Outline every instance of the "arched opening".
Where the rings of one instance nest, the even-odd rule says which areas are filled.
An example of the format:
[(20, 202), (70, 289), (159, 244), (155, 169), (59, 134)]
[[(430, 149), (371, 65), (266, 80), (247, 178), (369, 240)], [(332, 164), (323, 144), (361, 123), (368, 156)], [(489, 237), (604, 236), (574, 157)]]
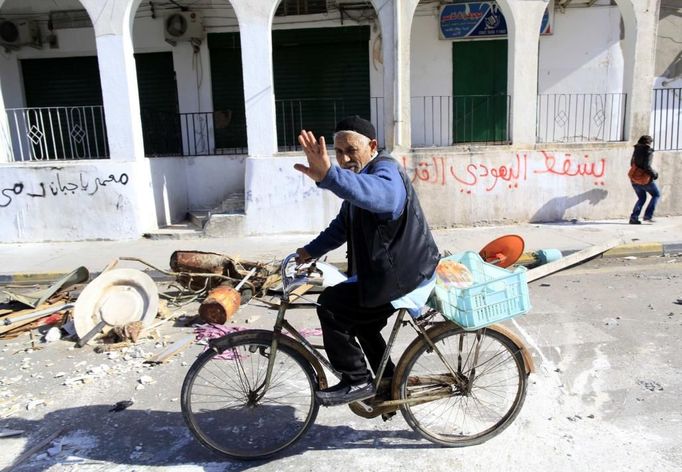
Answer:
[(202, 1), (190, 0), (155, 0), (139, 3), (133, 22), (133, 37), (145, 156), (165, 158), (151, 160), (152, 182), (160, 226), (172, 227), (176, 224), (189, 223), (189, 228), (206, 230), (211, 224), (211, 219), (244, 214), (244, 157), (247, 153), (246, 119), (238, 17), (229, 0)]
[(476, 2), (439, 4), (426, 0), (421, 0), (417, 7), (412, 24), (410, 52), (411, 116), (412, 143), (413, 147), (446, 146), (464, 143), (502, 144), (510, 142), (510, 97), (507, 88), (507, 30), (504, 15), (495, 2)]
[(188, 0), (165, 1), (142, 2), (138, 7), (133, 25), (133, 35), (145, 150), (146, 156), (246, 154), (247, 150), (242, 71), (237, 17), (229, 1), (199, 2)]
[(379, 145), (384, 146), (383, 77), (381, 34), (376, 11), (370, 2), (356, 2), (350, 1), (330, 2), (314, 0), (280, 0), (272, 22), (273, 70), (278, 150), (289, 151), (298, 149), (297, 136), (301, 129), (311, 130), (318, 136), (325, 136), (329, 146), (337, 120), (349, 115), (359, 115), (371, 121), (377, 130)]
[(33, 0), (6, 0), (0, 7), (0, 45), (5, 51), (0, 57), (0, 79), (11, 139), (12, 150), (10, 158), (15, 161), (36, 161), (107, 158), (109, 154), (94, 30), (89, 15), (78, 0), (65, 0), (58, 3)]
[(624, 140), (628, 98), (625, 91), (624, 78), (626, 63), (623, 52), (624, 48), (625, 28), (619, 7), (611, 0), (575, 0), (570, 2), (565, 0), (557, 0), (549, 6), (551, 34), (540, 36), (539, 47), (537, 141), (543, 143), (609, 142)]

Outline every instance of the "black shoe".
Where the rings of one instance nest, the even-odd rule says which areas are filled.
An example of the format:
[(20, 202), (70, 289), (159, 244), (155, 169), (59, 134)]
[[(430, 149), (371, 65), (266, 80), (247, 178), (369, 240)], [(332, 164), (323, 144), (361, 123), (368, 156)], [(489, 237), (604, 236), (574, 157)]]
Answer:
[(629, 221), (629, 224), (641, 224), (641, 221), (640, 220), (631, 218)]
[(360, 384), (349, 385), (343, 381), (336, 385), (316, 392), (315, 396), (320, 404), (324, 406), (332, 406), (341, 405), (370, 398), (374, 396), (376, 392), (372, 382), (368, 381)]

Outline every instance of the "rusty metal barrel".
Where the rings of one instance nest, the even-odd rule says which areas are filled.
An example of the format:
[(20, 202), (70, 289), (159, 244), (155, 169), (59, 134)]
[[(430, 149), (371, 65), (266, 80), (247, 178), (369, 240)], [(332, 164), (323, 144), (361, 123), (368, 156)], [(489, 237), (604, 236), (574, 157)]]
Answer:
[(199, 315), (202, 320), (209, 323), (221, 324), (225, 324), (231, 319), (238, 309), (240, 305), (240, 295), (238, 291), (233, 288), (230, 284), (224, 283), (210, 291), (207, 298), (201, 304), (199, 308)]

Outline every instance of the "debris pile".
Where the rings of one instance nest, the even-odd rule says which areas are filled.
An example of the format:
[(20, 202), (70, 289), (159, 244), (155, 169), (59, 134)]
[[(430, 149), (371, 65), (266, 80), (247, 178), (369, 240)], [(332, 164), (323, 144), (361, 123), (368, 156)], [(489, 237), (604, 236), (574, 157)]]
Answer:
[[(157, 268), (138, 258), (121, 257), (113, 261), (93, 280), (85, 267), (79, 267), (44, 289), (29, 291), (32, 287), (16, 285), (4, 287), (5, 303), (0, 305), (0, 338), (13, 338), (27, 332), (31, 337), (33, 349), (39, 348), (34, 341), (54, 342), (61, 339), (75, 340), (77, 348), (92, 345), (97, 352), (110, 352), (134, 345), (142, 339), (153, 335), (155, 329), (164, 323), (178, 318), (173, 310), (196, 301), (201, 303), (197, 313), (189, 321), (223, 325), (229, 321), (240, 307), (254, 297), (259, 298), (280, 282), (279, 262), (266, 263), (240, 260), (223, 254), (197, 251), (175, 251), (170, 258), (170, 271)], [(150, 363), (163, 362), (194, 342), (194, 336), (184, 336), (150, 359)], [(160, 290), (161, 283), (153, 279), (147, 272), (130, 268), (117, 268), (120, 261), (139, 262), (161, 274), (164, 290)], [(42, 334), (42, 340), (37, 337), (37, 327)]]

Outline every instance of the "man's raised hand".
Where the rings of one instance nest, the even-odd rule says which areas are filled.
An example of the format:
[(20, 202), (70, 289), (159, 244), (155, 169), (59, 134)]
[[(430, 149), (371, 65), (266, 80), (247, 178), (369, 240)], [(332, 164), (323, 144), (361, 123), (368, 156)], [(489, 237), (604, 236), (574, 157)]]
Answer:
[(311, 131), (302, 130), (298, 138), (299, 143), (300, 143), (308, 161), (308, 166), (301, 164), (295, 164), (294, 168), (309, 177), (316, 182), (322, 181), (325, 177), (331, 166), (331, 162), (326, 149), (326, 145), (324, 137), (320, 137), (319, 143)]

